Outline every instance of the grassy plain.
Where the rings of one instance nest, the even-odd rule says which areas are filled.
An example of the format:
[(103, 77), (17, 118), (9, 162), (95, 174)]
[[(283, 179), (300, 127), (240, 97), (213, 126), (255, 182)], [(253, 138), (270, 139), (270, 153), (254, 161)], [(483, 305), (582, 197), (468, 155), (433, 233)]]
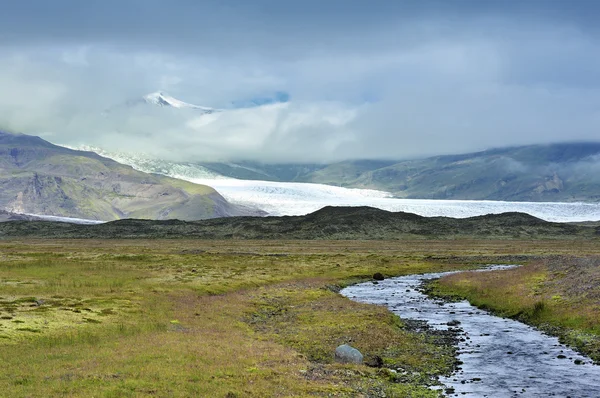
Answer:
[[(14, 397), (37, 396), (127, 397), (150, 396), (170, 397), (197, 396), (232, 397), (263, 396), (351, 396), (426, 397), (438, 394), (426, 388), (436, 376), (452, 369), (452, 351), (431, 338), (414, 332), (384, 308), (351, 302), (335, 292), (341, 286), (370, 278), (376, 271), (388, 276), (457, 269), (493, 262), (526, 262), (551, 255), (600, 255), (600, 249), (594, 241), (475, 241), (252, 241), (140, 240), (13, 240), (0, 243), (0, 396)], [(341, 365), (333, 362), (334, 347), (347, 342), (361, 350), (370, 364), (379, 361), (399, 372), (363, 365)]]

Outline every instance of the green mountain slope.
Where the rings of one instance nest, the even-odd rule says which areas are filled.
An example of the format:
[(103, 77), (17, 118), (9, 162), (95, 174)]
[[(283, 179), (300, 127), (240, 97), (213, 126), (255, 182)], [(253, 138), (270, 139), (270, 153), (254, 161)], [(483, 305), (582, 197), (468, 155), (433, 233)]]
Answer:
[(199, 165), (215, 173), (229, 177), (246, 180), (256, 180), (286, 182), (293, 181), (301, 181), (304, 176), (308, 175), (314, 171), (321, 169), (324, 165), (312, 164), (269, 164), (244, 161), (246, 162), (228, 163), (220, 163), (216, 162), (208, 163), (196, 163)]
[(38, 137), (0, 132), (0, 209), (15, 212), (104, 220), (114, 220), (123, 218), (174, 219), (192, 220), (239, 215), (257, 214), (257, 212), (230, 204), (212, 188), (158, 175), (144, 173), (91, 152), (78, 151), (56, 146)]
[(366, 164), (363, 162), (347, 162), (330, 165), (303, 177), (303, 181), (322, 183), (353, 187), (380, 189), (394, 193), (398, 197), (406, 198), (496, 200), (523, 201), (600, 201), (600, 143), (568, 143), (560, 144), (528, 146), (493, 150), (463, 155), (441, 156), (418, 160), (403, 161), (384, 167), (363, 171), (359, 168), (351, 169), (353, 164)]

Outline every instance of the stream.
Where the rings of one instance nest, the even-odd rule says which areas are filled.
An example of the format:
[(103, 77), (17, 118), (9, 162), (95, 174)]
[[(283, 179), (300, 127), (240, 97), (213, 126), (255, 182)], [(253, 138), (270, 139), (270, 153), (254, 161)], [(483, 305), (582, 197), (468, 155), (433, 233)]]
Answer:
[[(417, 290), (423, 281), (442, 277), (454, 272), (402, 276), (374, 283), (370, 282), (354, 285), (342, 290), (341, 294), (355, 301), (383, 305), (402, 318), (426, 321), (431, 328), (443, 330), (459, 328), (458, 359), (463, 362), (451, 377), (440, 377), (448, 396), (496, 397), (600, 397), (600, 366), (594, 365), (590, 359), (559, 343), (557, 338), (549, 336), (531, 327), (517, 321), (498, 317), (472, 306), (466, 301), (447, 303), (429, 297)], [(492, 266), (479, 271), (504, 269), (516, 266)]]

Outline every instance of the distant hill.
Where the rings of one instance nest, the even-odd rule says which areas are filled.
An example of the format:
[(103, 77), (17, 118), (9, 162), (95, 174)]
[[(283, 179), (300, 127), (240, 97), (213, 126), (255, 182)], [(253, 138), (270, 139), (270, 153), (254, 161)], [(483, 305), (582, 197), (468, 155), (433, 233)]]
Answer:
[(127, 219), (96, 225), (79, 225), (64, 223), (32, 221), (13, 221), (0, 223), (0, 238), (29, 237), (60, 238), (187, 238), (210, 239), (327, 239), (339, 240), (351, 239), (453, 239), (458, 238), (523, 239), (543, 239), (600, 238), (600, 228), (595, 227), (547, 222), (524, 213), (508, 213), (460, 219), (441, 217), (423, 217), (410, 213), (390, 212), (368, 207), (327, 207), (306, 216), (284, 217), (236, 217), (187, 222), (177, 220), (159, 221)]
[(38, 137), (0, 132), (0, 209), (11, 212), (100, 220), (114, 220), (124, 218), (159, 219), (176, 219), (194, 220), (226, 216), (263, 214), (258, 211), (233, 205), (228, 202), (212, 188), (159, 175), (143, 173), (92, 152), (77, 151), (54, 145)]

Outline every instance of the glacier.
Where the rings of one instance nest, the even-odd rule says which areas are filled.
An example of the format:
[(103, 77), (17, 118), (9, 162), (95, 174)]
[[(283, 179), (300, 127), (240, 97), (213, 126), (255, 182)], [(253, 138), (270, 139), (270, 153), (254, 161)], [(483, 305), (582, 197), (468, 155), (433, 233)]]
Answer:
[(489, 214), (496, 214), (508, 212), (523, 212), (550, 222), (573, 222), (600, 221), (600, 203), (522, 202), (467, 200), (400, 199), (387, 192), (375, 190), (348, 188), (312, 183), (278, 182), (255, 180), (240, 180), (222, 176), (197, 164), (172, 162), (148, 157), (142, 154), (118, 153), (87, 146), (72, 149), (89, 150), (144, 172), (161, 174), (195, 183), (211, 186), (230, 202), (263, 210), (274, 216), (292, 216), (309, 214), (326, 206), (369, 206), (393, 212), (403, 211), (429, 217), (441, 216), (457, 218), (464, 218)]
[(172, 175), (172, 177), (186, 179), (191, 182), (211, 186), (227, 199), (233, 203), (259, 208), (275, 216), (305, 215), (327, 206), (369, 206), (393, 212), (403, 211), (429, 217), (440, 216), (460, 218), (509, 212), (523, 212), (547, 221), (558, 222), (579, 222), (600, 220), (600, 204), (593, 203), (519, 202), (468, 200), (395, 199), (389, 192), (363, 189), (356, 189), (308, 183), (295, 183), (226, 179), (201, 179)]

